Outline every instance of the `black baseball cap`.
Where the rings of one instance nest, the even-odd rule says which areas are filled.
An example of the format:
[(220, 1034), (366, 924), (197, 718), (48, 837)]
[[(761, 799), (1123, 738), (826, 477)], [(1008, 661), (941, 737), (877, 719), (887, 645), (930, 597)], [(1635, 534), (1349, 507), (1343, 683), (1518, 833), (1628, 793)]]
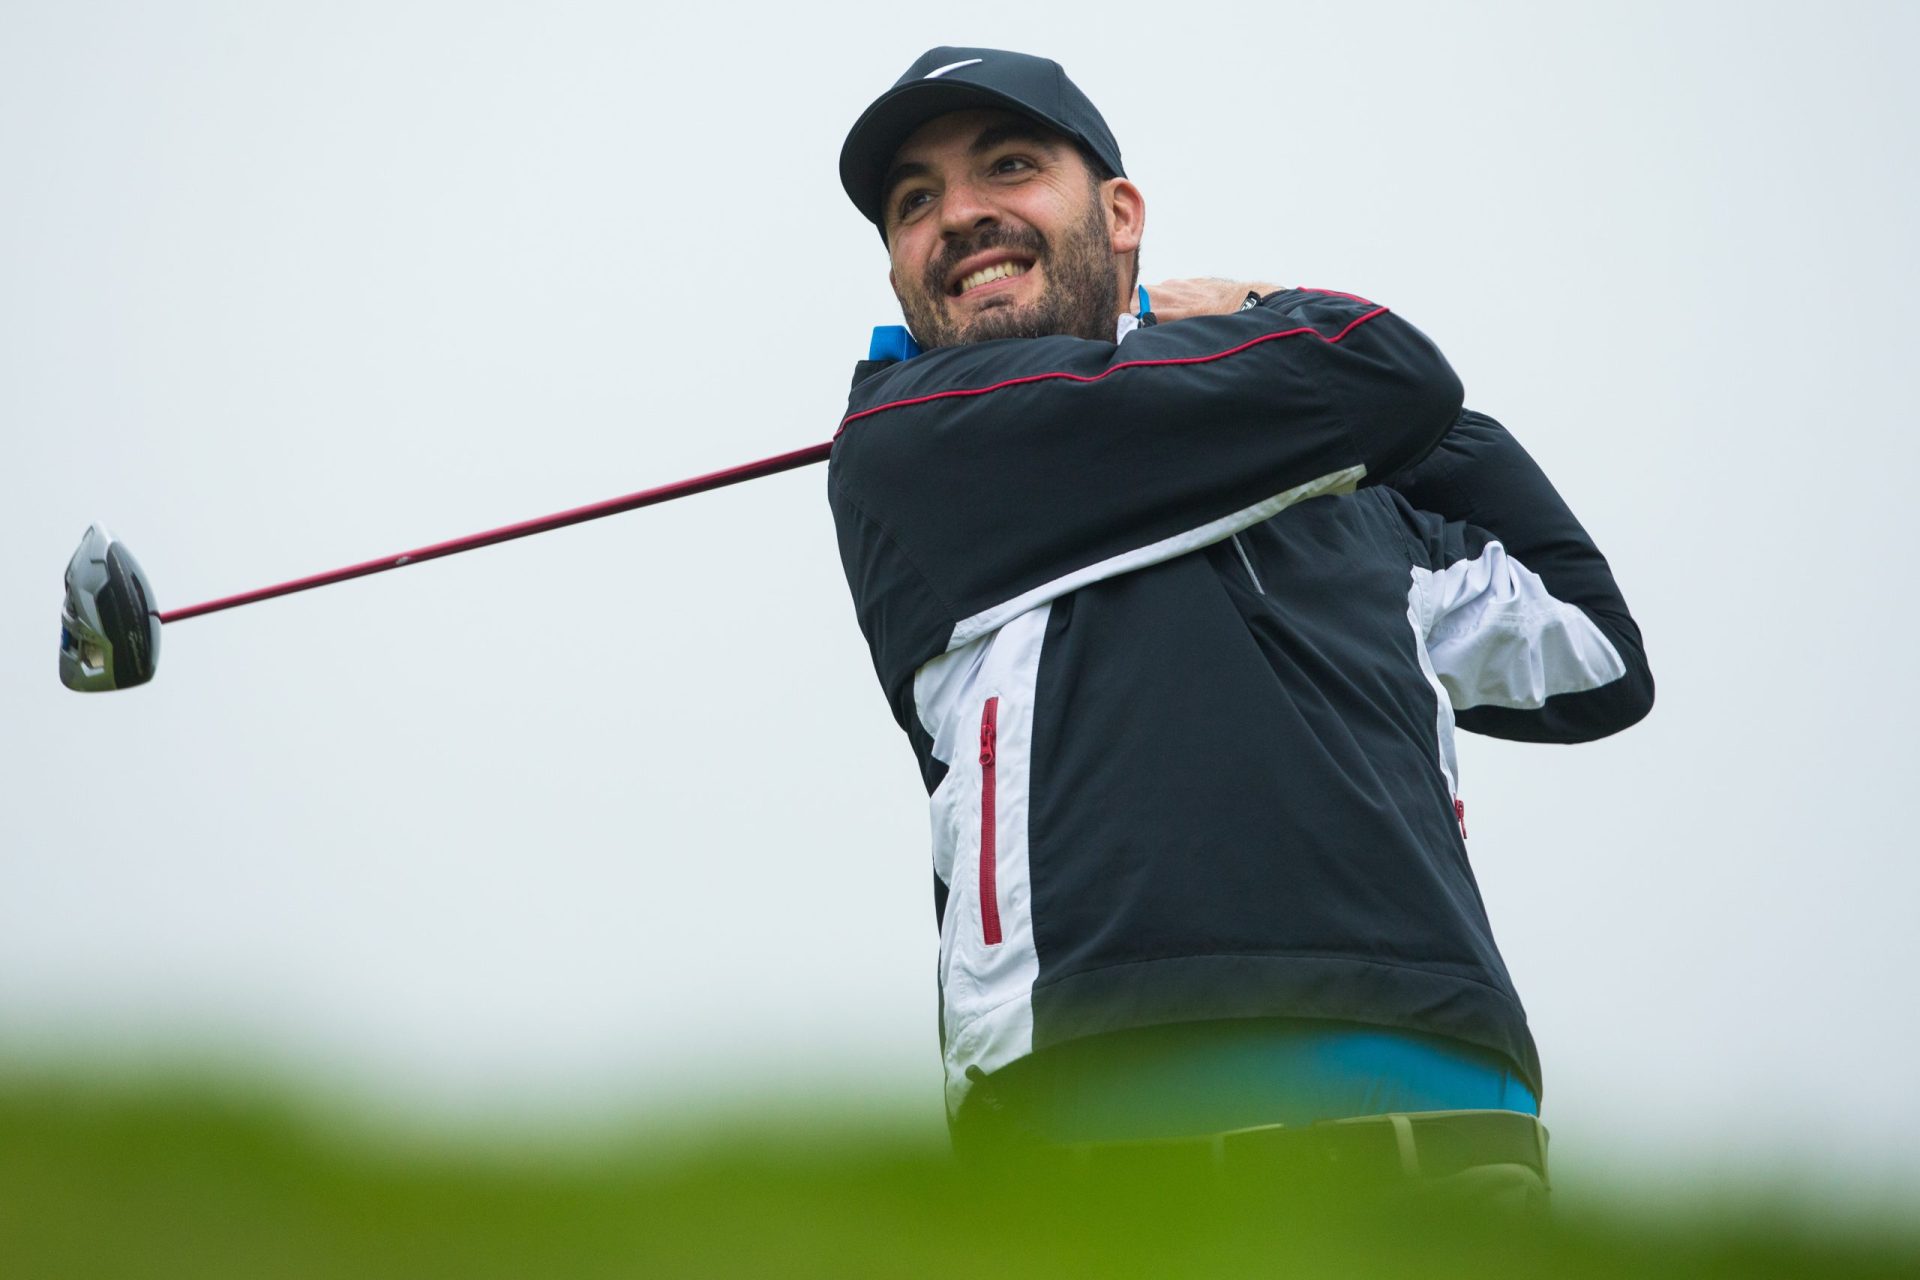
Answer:
[(843, 186), (857, 209), (884, 233), (883, 185), (896, 151), (917, 128), (938, 116), (961, 110), (993, 106), (1017, 111), (1086, 146), (1117, 176), (1125, 176), (1117, 143), (1097, 109), (1054, 60), (995, 49), (942, 46), (926, 51), (890, 88), (867, 108), (848, 134), (838, 162)]

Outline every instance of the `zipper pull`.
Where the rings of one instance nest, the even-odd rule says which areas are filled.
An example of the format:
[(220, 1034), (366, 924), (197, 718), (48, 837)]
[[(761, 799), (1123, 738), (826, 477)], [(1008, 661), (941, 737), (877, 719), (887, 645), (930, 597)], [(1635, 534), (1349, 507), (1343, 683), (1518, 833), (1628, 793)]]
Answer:
[(1463, 840), (1467, 839), (1467, 831), (1464, 819), (1465, 807), (1463, 799), (1455, 797), (1454, 802), (1454, 809)]
[(979, 762), (985, 767), (994, 764), (995, 752), (996, 728), (992, 719), (986, 719), (981, 726)]

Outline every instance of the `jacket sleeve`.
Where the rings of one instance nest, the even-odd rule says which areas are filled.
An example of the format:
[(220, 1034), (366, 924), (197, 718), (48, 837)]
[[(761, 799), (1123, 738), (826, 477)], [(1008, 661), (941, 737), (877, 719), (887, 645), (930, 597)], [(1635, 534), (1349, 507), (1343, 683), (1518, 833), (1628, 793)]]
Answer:
[(892, 693), (919, 665), (1079, 586), (1158, 563), (1227, 537), (1309, 496), (1348, 490), (1424, 457), (1455, 420), (1461, 401), (1460, 383), (1430, 341), (1385, 308), (1347, 295), (1288, 289), (1245, 311), (1134, 330), (1121, 344), (1057, 337), (996, 341), (939, 350), (888, 368), (856, 385), (830, 460), (829, 489), (845, 569), (882, 681)]
[(1425, 461), (1385, 481), (1412, 506), (1427, 562), (1423, 584), (1429, 654), (1456, 710), (1456, 724), (1471, 731), (1516, 740), (1569, 743), (1605, 737), (1641, 720), (1651, 708), (1655, 689), (1640, 634), (1606, 561), (1539, 467), (1503, 426), (1490, 417), (1468, 410)]

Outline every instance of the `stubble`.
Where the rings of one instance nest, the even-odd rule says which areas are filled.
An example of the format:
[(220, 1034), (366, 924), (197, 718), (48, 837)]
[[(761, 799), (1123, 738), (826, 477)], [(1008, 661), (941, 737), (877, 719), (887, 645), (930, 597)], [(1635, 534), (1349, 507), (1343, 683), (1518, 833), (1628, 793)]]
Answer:
[[(1001, 339), (1067, 335), (1103, 341), (1113, 340), (1117, 315), (1118, 265), (1109, 248), (1107, 228), (1098, 201), (1092, 201), (1086, 218), (1055, 244), (1035, 229), (990, 226), (967, 238), (951, 241), (923, 275), (920, 290), (902, 300), (903, 313), (919, 345), (929, 349)], [(1048, 281), (1041, 297), (1027, 305), (990, 303), (963, 322), (956, 322), (944, 282), (965, 258), (996, 248), (1033, 256)]]

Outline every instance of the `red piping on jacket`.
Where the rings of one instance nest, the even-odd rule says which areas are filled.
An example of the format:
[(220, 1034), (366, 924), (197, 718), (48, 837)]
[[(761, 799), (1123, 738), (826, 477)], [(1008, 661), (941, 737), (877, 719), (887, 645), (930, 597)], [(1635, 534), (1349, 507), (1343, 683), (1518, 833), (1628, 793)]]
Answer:
[(834, 438), (854, 422), (888, 410), (913, 406), (941, 399), (983, 395), (1007, 388), (1045, 380), (1060, 379), (1083, 383), (1095, 382), (1122, 370), (1139, 367), (1171, 366), (1205, 363), (1225, 358), (1270, 341), (1308, 333), (1330, 345), (1337, 344), (1360, 325), (1388, 311), (1388, 307), (1376, 306), (1373, 310), (1357, 317), (1329, 339), (1310, 326), (1266, 334), (1224, 351), (1198, 356), (1122, 362), (1111, 366), (1096, 375), (1084, 375), (1063, 371), (1053, 371), (1025, 376), (978, 388), (956, 389), (892, 402), (845, 416)]
[(986, 945), (997, 945), (1003, 940), (997, 898), (996, 836), (997, 832), (996, 777), (997, 697), (987, 698), (983, 708), (980, 733), (981, 795), (981, 835), (979, 865), (979, 887), (983, 940)]

